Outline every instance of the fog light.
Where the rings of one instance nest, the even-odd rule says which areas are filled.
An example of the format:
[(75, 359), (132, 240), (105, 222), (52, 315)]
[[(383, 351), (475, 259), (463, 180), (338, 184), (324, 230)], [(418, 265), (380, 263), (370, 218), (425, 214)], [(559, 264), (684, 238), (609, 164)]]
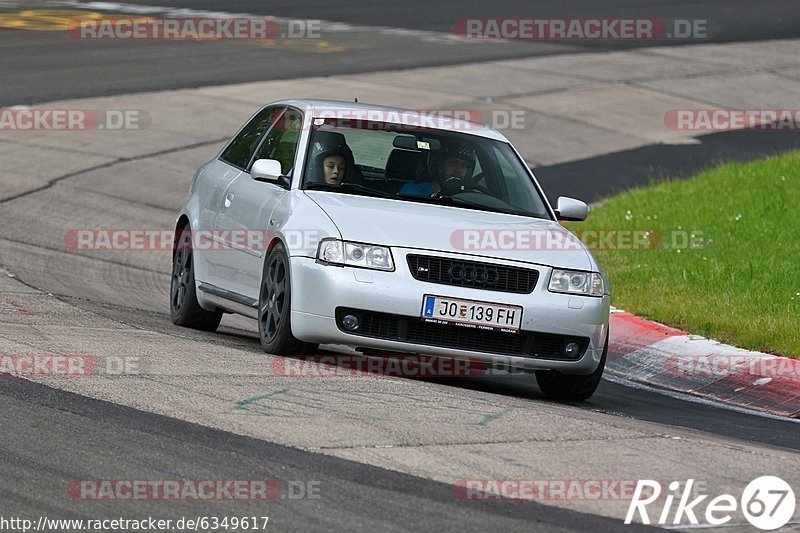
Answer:
[(574, 342), (569, 342), (564, 349), (564, 353), (566, 357), (572, 358), (576, 357), (579, 353), (580, 348), (578, 344)]
[(345, 315), (342, 321), (342, 325), (346, 330), (353, 331), (357, 330), (359, 326), (359, 320), (355, 315), (349, 314)]

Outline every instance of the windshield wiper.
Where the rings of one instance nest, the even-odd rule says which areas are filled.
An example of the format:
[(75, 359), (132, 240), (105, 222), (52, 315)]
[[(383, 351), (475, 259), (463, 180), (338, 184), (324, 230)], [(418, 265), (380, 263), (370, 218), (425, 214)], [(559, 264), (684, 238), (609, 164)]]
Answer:
[(304, 186), (306, 190), (324, 190), (336, 192), (352, 193), (385, 198), (394, 198), (394, 195), (381, 190), (353, 183), (342, 183), (338, 185), (332, 185), (324, 183), (308, 183)]
[(485, 211), (505, 214), (509, 214), (525, 216), (534, 216), (529, 213), (515, 210), (506, 210), (487, 206), (483, 204), (468, 201), (457, 197), (449, 196), (423, 196), (407, 194), (397, 194), (396, 197), (422, 203), (427, 203), (441, 205), (455, 206), (469, 209)]
[(533, 216), (529, 213), (512, 209), (504, 209), (488, 206), (475, 202), (473, 202), (456, 197), (448, 197), (454, 205), (458, 205), (460, 207), (471, 207), (497, 213), (510, 214), (524, 216)]
[(397, 198), (410, 200), (415, 201), (422, 203), (443, 204), (452, 205), (452, 198), (444, 196), (437, 197), (431, 196), (427, 196), (412, 194), (399, 193), (394, 196)]

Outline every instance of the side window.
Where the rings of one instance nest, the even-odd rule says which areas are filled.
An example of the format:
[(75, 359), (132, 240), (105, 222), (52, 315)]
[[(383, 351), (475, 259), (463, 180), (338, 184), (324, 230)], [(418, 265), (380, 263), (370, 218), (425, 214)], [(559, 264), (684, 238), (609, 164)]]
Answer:
[(221, 159), (243, 170), (247, 168), (251, 158), (260, 140), (264, 134), (272, 124), (283, 108), (278, 108), (272, 107), (260, 111), (239, 133), (236, 137), (221, 155)]
[(253, 161), (260, 159), (274, 159), (280, 161), (283, 175), (290, 175), (294, 166), (297, 148), (302, 126), (302, 112), (289, 108), (275, 123), (264, 139)]

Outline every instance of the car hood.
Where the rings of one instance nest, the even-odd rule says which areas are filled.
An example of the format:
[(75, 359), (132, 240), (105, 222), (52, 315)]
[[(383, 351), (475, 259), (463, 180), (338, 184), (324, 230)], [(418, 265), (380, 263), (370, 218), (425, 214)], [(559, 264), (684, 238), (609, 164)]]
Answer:
[(559, 224), (553, 221), (453, 207), (321, 191), (306, 191), (307, 195), (327, 213), (346, 240), (399, 247), (458, 253), (505, 259), (549, 266), (591, 271), (593, 263), (583, 244), (573, 235)]

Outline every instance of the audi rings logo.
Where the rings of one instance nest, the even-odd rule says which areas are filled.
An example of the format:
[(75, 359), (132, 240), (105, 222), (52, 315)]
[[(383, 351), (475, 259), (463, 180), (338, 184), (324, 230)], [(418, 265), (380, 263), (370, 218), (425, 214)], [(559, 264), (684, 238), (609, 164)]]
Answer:
[(489, 266), (485, 267), (481, 266), (467, 265), (455, 263), (449, 267), (448, 273), (452, 281), (460, 283), (470, 283), (488, 286), (492, 286), (496, 285), (499, 279), (499, 273), (496, 268)]

